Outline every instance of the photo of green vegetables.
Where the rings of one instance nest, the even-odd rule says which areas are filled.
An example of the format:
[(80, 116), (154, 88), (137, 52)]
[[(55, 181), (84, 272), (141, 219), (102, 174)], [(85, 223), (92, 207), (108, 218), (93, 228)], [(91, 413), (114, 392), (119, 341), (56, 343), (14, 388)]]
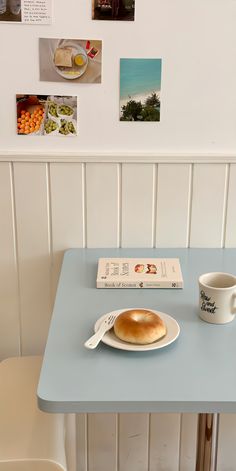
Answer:
[(17, 133), (20, 135), (59, 136), (76, 136), (78, 131), (77, 116), (77, 97), (73, 96), (61, 96), (39, 95), (16, 95), (17, 113)]

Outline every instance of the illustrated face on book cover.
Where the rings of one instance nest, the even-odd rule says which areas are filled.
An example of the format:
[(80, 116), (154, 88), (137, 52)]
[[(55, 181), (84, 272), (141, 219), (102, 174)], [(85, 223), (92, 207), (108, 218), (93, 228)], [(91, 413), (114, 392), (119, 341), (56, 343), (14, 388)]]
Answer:
[[(147, 267), (147, 271), (144, 273), (151, 274), (157, 274), (157, 268), (155, 264), (147, 264), (146, 269)], [(143, 273), (145, 268), (145, 265), (143, 264), (137, 264), (134, 269), (136, 273)]]
[(147, 264), (147, 272), (145, 273), (152, 274), (156, 274), (157, 272), (157, 268), (155, 264)]

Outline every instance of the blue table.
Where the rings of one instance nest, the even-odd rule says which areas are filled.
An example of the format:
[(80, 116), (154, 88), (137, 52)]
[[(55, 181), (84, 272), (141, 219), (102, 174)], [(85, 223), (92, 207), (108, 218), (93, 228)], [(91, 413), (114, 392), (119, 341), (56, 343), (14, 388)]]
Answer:
[[(198, 460), (212, 461), (212, 456), (207, 458), (206, 444), (203, 439), (203, 433), (209, 437), (209, 432), (216, 427), (217, 416), (212, 415), (222, 412), (236, 412), (236, 370), (234, 365), (236, 354), (236, 321), (223, 325), (207, 324), (198, 317), (198, 278), (201, 273), (212, 271), (236, 272), (236, 249), (71, 249), (65, 253), (38, 389), (38, 403), (40, 408), (47, 412), (79, 413), (84, 412), (193, 412), (200, 413), (199, 428)], [(162, 349), (146, 352), (130, 352), (114, 349), (101, 343), (96, 350), (88, 350), (84, 348), (84, 342), (93, 332), (93, 325), (101, 315), (117, 309), (143, 307), (157, 310), (169, 314), (177, 320), (181, 330), (179, 338), (172, 344)], [(96, 289), (97, 262), (99, 257), (179, 257), (184, 280), (184, 289), (177, 290), (163, 289)], [(208, 465), (198, 464), (196, 469), (200, 471), (210, 469)]]

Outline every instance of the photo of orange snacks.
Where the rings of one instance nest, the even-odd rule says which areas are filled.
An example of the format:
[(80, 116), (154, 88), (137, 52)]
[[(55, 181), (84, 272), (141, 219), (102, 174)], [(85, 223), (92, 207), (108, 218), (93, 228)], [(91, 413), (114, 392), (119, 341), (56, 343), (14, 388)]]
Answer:
[(35, 109), (30, 112), (30, 111), (24, 109), (20, 111), (20, 115), (17, 120), (17, 124), (18, 134), (28, 134), (33, 133), (39, 131), (41, 125), (44, 118), (44, 107), (41, 105), (39, 105), (33, 108)]

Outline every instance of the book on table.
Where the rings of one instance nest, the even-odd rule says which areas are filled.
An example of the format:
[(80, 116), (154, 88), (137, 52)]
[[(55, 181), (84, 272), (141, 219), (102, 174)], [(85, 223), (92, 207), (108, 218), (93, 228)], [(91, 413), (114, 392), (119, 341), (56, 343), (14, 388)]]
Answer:
[(98, 267), (96, 284), (97, 288), (169, 288), (174, 289), (183, 288), (183, 280), (179, 258), (100, 258), (98, 261)]

